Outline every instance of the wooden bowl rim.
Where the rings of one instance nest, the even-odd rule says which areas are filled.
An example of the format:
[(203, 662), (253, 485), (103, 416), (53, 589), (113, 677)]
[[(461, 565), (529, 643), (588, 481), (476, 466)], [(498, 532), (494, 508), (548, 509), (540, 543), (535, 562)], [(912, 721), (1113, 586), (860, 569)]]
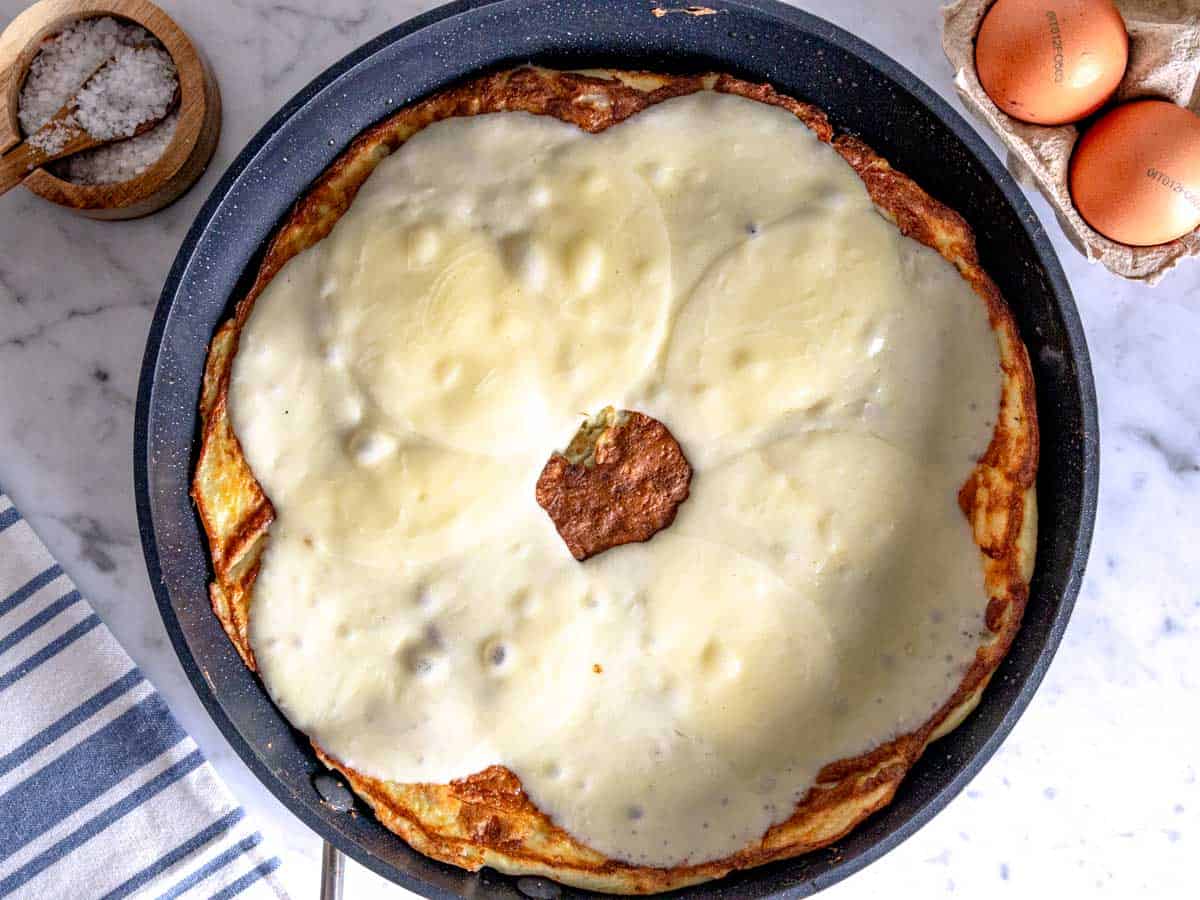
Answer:
[[(6, 149), (23, 139), (18, 120), (19, 92), (44, 39), (71, 23), (85, 19), (110, 16), (136, 24), (150, 32), (171, 56), (177, 69), (180, 89), (179, 119), (171, 140), (158, 159), (145, 170), (124, 181), (92, 185), (80, 184), (57, 177), (44, 167), (33, 171), (22, 185), (50, 202), (82, 211), (124, 208), (143, 203), (166, 186), (187, 162), (201, 138), (209, 103), (205, 85), (212, 77), (190, 38), (166, 12), (148, 0), (41, 0), (14, 18), (0, 36), (0, 70), (8, 70), (6, 78), (0, 78), (0, 148)], [(15, 33), (21, 25), (31, 29), (32, 37), (21, 44), (9, 46), (8, 36)]]

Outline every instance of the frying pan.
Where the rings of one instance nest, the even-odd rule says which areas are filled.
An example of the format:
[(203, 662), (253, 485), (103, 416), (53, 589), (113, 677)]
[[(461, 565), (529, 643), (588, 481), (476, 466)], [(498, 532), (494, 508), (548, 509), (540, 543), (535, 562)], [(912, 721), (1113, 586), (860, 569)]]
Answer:
[(144, 553), (161, 614), (184, 669), (215, 722), (256, 775), (288, 808), (330, 843), (379, 874), (427, 897), (519, 898), (554, 895), (555, 885), (484, 871), (475, 875), (424, 858), (382, 827), (365, 808), (321, 801), (332, 783), (302, 735), (292, 729), (236, 654), (209, 608), (207, 546), (187, 490), (197, 450), (197, 402), (208, 340), (250, 282), (271, 231), (294, 202), (360, 131), (402, 106), (478, 72), (530, 61), (558, 67), (614, 66), (665, 71), (721, 70), (775, 87), (826, 109), (836, 129), (855, 133), (942, 201), (965, 215), (977, 235), (982, 262), (1012, 306), (1033, 362), (1041, 424), (1042, 462), (1038, 480), (1040, 527), (1036, 568), (1023, 627), (978, 707), (956, 731), (931, 746), (889, 805), (831, 848), (684, 891), (692, 898), (805, 897), (847, 876), (899, 844), (947, 804), (984, 765), (1029, 702), (1063, 634), (1081, 580), (1094, 521), (1098, 472), (1098, 432), (1094, 389), (1085, 341), (1067, 282), (1038, 220), (1002, 165), (955, 112), (914, 76), (875, 48), (814, 16), (770, 0), (704, 0), (715, 14), (653, 13), (681, 5), (667, 0), (468, 0), (437, 8), (374, 39), (321, 74), (266, 124), (237, 157), (197, 216), (169, 273), (150, 332), (139, 387), (135, 429), (136, 496)]

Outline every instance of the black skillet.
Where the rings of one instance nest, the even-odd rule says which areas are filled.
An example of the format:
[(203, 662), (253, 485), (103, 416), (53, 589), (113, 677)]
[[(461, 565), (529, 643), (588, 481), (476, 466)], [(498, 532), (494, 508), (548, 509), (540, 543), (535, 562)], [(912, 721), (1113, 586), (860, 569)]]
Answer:
[(486, 870), (476, 876), (422, 857), (385, 829), (361, 805), (353, 815), (323, 802), (313, 782), (323, 770), (303, 736), (291, 729), (237, 656), (209, 609), (206, 588), (210, 575), (205, 542), (187, 491), (196, 451), (197, 403), (207, 342), (253, 274), (268, 236), (290, 206), (360, 131), (405, 104), (478, 72), (531, 60), (558, 67), (612, 66), (664, 71), (720, 70), (764, 82), (825, 109), (838, 130), (856, 133), (930, 192), (967, 217), (977, 236), (983, 263), (1013, 308), (1032, 357), (1041, 423), (1040, 534), (1030, 602), (1017, 640), (975, 712), (953, 734), (931, 746), (889, 806), (830, 849), (740, 874), (684, 892), (695, 898), (805, 897), (847, 876), (899, 844), (947, 804), (980, 769), (1027, 706), (1062, 636), (1081, 580), (1094, 521), (1098, 471), (1096, 403), (1087, 350), (1071, 293), (1044, 231), (1008, 173), (967, 124), (925, 85), (881, 52), (821, 19), (770, 0), (703, 0), (715, 15), (653, 14), (682, 4), (671, 0), (466, 0), (421, 15), (371, 41), (320, 75), (265, 125), (232, 164), (200, 212), (171, 269), (151, 328), (140, 382), (135, 431), (135, 480), (140, 527), (149, 573), (166, 626), (183, 666), (216, 723), (260, 780), (312, 829), (369, 869), (427, 897), (515, 898), (555, 887), (549, 883), (529, 884)]

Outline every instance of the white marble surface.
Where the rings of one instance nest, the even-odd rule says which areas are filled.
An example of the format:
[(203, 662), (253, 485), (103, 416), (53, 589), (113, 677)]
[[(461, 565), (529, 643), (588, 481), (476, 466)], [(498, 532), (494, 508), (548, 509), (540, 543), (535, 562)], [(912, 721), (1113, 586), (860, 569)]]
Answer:
[[(908, 898), (1037, 896), (1175, 898), (1196, 895), (1184, 861), (1200, 849), (1200, 669), (1200, 350), (1200, 264), (1177, 270), (1155, 289), (1123, 282), (1086, 262), (1062, 239), (1045, 203), (1035, 196), (1032, 204), (1049, 227), (1079, 303), (1093, 357), (1101, 408), (1103, 460), (1100, 512), (1090, 567), (1073, 621), (1045, 683), (1009, 740), (963, 795), (919, 834), (877, 864), (827, 892), (831, 900), (890, 896)], [(180, 203), (134, 223), (100, 223), (73, 216), (19, 190), (0, 199), (0, 480), (282, 852), (285, 878), (297, 898), (316, 897), (320, 841), (259, 786), (206, 717), (169, 645), (145, 575), (133, 503), (131, 457), (134, 394), (146, 333), (162, 281), (191, 219), (226, 165), (264, 120), (320, 70), (356, 46), (433, 3), (365, 0), (161, 0), (210, 57), (224, 88), (224, 130), (215, 160), (202, 181)], [(898, 59), (954, 103), (948, 65), (941, 54), (934, 0), (807, 0), (806, 7), (850, 29)], [(406, 893), (350, 863), (347, 898), (401, 897)], [(24, 0), (0, 0), (0, 24), (28, 5)]]

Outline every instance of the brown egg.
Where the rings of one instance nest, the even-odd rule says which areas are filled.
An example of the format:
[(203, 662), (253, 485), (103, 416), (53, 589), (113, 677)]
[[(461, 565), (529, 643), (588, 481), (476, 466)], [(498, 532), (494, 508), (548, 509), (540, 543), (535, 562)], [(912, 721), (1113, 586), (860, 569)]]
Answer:
[(1077, 144), (1070, 166), (1070, 191), (1077, 210), (1093, 228), (1117, 242), (1138, 246), (1160, 244), (1177, 238), (1200, 226), (1200, 117), (1184, 108), (1162, 100), (1141, 100), (1120, 105), (1098, 119)]
[(991, 99), (1007, 114), (1030, 123), (1053, 125), (1077, 121), (1097, 110), (1115, 91), (1125, 71), (1128, 58), (1128, 40), (1123, 20), (1111, 0), (998, 0), (987, 13), (976, 38), (976, 64), (980, 82)]

